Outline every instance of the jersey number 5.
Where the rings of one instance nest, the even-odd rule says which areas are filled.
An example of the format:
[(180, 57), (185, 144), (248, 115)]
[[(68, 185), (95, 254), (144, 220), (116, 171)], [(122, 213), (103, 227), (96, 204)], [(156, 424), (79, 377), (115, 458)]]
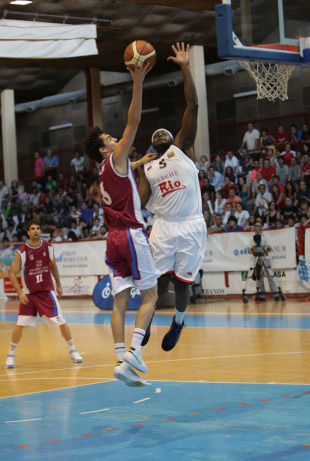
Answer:
[(166, 167), (167, 165), (167, 164), (165, 160), (166, 159), (162, 159), (159, 163), (160, 167), (158, 168), (162, 169)]

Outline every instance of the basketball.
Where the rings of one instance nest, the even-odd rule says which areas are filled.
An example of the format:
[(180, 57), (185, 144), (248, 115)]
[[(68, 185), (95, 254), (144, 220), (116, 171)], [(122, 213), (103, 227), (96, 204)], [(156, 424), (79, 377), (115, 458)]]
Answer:
[(156, 61), (156, 51), (152, 45), (148, 42), (143, 40), (137, 40), (128, 45), (125, 51), (124, 56), (124, 62), (126, 66), (134, 70), (136, 63), (138, 67), (140, 67), (148, 63), (150, 64), (150, 68), (152, 68)]

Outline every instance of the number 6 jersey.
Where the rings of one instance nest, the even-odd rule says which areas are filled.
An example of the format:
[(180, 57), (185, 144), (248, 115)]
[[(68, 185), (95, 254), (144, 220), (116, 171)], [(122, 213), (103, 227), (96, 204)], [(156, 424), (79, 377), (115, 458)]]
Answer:
[(102, 162), (100, 167), (99, 178), (99, 184), (102, 196), (102, 205), (104, 212), (104, 221), (108, 228), (109, 232), (113, 229), (126, 229), (127, 227), (135, 229), (144, 227), (144, 223), (141, 210), (141, 203), (135, 179), (129, 161), (128, 162), (128, 174), (124, 175), (120, 174), (116, 169), (113, 162), (113, 154)]
[(50, 269), (50, 261), (54, 259), (54, 253), (53, 246), (48, 242), (42, 239), (40, 245), (36, 247), (33, 247), (26, 243), (17, 250), (21, 258), (21, 277), (24, 294), (31, 294), (37, 292), (54, 290), (54, 286)]

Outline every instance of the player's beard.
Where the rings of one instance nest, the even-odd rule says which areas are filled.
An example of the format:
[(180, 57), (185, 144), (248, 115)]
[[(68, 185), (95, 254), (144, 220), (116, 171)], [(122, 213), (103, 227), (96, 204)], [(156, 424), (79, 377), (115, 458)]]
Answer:
[(172, 143), (170, 140), (169, 142), (163, 141), (164, 142), (160, 142), (154, 146), (153, 146), (158, 154), (162, 155), (169, 149), (172, 144)]

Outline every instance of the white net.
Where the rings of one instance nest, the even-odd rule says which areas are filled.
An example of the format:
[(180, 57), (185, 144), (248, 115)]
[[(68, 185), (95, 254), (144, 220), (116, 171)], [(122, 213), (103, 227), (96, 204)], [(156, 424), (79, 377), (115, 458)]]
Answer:
[(288, 87), (288, 81), (294, 69), (294, 66), (282, 64), (245, 61), (240, 61), (240, 65), (249, 72), (250, 76), (255, 80), (257, 87), (257, 99), (267, 98), (268, 100), (273, 102), (277, 97), (283, 101), (288, 99), (287, 91)]

